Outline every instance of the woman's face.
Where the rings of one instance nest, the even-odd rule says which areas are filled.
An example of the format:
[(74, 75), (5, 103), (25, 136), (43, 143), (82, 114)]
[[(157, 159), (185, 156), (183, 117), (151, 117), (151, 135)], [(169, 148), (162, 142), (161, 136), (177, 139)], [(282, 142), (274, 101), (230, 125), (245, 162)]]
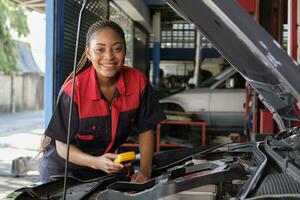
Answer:
[(124, 65), (125, 55), (125, 47), (122, 39), (120, 35), (112, 29), (107, 26), (99, 31), (94, 33), (91, 38), (89, 43), (89, 47), (86, 49), (88, 58), (90, 59), (97, 73), (97, 75), (103, 78), (112, 78), (120, 69)]

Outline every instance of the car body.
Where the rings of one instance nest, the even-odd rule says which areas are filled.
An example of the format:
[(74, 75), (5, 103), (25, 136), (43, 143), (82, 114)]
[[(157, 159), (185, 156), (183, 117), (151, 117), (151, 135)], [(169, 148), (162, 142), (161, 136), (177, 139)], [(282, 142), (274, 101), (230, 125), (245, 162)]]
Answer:
[[(199, 120), (205, 121), (208, 129), (226, 131), (224, 130), (241, 132), (244, 128), (244, 121), (243, 121), (245, 97), (246, 97), (245, 90), (245, 80), (238, 72), (231, 67), (229, 67), (217, 75), (208, 79), (201, 84), (200, 83), (200, 88), (188, 89), (160, 100), (161, 107), (168, 113), (168, 111), (179, 111), (191, 114), (196, 114)], [(233, 81), (234, 83), (229, 86), (228, 82)]]
[[(300, 89), (300, 69), (297, 63), (287, 55), (265, 30), (261, 27), (233, 0), (204, 0), (200, 1), (190, 0), (167, 0), (170, 5), (189, 21), (194, 23), (197, 28), (205, 35), (232, 65), (256, 90), (259, 94), (260, 98), (272, 114), (280, 130), (277, 134), (268, 137), (263, 141), (253, 141), (245, 143), (226, 144), (210, 148), (206, 147), (186, 148), (158, 153), (154, 157), (152, 179), (142, 184), (129, 183), (130, 178), (123, 173), (109, 175), (91, 180), (80, 180), (70, 177), (68, 179), (67, 199), (118, 199), (129, 200), (156, 199), (198, 187), (202, 185), (212, 184), (217, 188), (211, 199), (300, 199), (300, 127), (288, 127), (287, 120), (300, 120), (299, 111)], [(22, 188), (10, 195), (10, 199), (61, 199), (63, 178), (56, 178), (48, 183)]]

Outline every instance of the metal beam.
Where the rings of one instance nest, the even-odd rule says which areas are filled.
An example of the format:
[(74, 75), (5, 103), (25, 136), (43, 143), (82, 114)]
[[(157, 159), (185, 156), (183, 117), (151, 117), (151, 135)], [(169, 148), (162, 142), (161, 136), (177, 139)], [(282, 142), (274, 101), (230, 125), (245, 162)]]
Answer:
[(26, 7), (30, 8), (39, 12), (44, 13), (45, 11), (45, 0), (12, 0), (15, 2), (19, 4), (21, 4), (25, 6)]
[(33, 8), (38, 7), (45, 8), (45, 5), (42, 3), (39, 3), (35, 4), (31, 4), (27, 6), (31, 7), (35, 7)]
[(45, 5), (45, 1), (43, 0), (18, 0), (21, 2), (26, 5), (34, 4), (39, 3), (43, 3), (44, 7)]

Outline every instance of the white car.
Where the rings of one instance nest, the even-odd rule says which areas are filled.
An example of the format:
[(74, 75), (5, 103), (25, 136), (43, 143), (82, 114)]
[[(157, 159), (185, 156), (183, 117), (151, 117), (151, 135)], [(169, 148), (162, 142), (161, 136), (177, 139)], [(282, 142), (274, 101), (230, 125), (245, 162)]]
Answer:
[(244, 115), (245, 91), (245, 80), (238, 72), (231, 67), (228, 67), (219, 74), (204, 81), (200, 86), (200, 88), (190, 89), (184, 91), (162, 99), (160, 100), (160, 104), (165, 111), (179, 111), (194, 114), (196, 114), (199, 120), (203, 120), (206, 122), (208, 129), (216, 130), (216, 129), (233, 131), (237, 131), (241, 132), (244, 128), (243, 126), (244, 122), (243, 115)]

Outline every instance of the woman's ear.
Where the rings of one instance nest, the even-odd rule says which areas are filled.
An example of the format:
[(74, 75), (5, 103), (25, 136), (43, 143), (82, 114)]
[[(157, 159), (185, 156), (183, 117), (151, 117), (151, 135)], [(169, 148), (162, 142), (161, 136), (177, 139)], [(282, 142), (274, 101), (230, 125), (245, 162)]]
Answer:
[(85, 51), (86, 56), (88, 60), (91, 60), (90, 51), (90, 49), (88, 48), (86, 48)]

